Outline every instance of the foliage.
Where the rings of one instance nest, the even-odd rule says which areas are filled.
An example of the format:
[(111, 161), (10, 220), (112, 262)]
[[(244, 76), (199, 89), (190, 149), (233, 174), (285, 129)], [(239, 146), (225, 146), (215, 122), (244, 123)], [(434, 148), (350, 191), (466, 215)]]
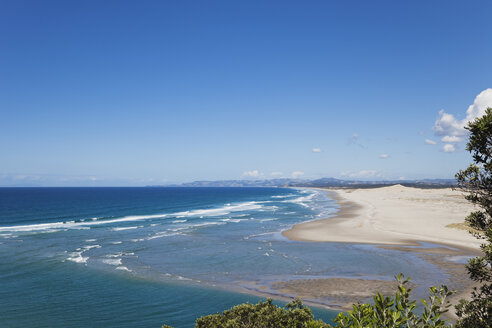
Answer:
[(340, 313), (334, 320), (339, 328), (381, 328), (392, 327), (397, 328), (416, 327), (450, 327), (442, 318), (442, 314), (448, 311), (450, 305), (446, 298), (452, 294), (445, 286), (433, 287), (429, 288), (430, 295), (428, 300), (421, 300), (425, 310), (420, 314), (415, 313), (416, 305), (416, 301), (410, 299), (411, 288), (407, 287), (409, 282), (409, 278), (405, 279), (403, 275), (400, 274), (396, 276), (398, 283), (398, 287), (394, 297), (389, 297), (378, 294), (373, 298), (374, 304), (357, 304), (353, 305), (353, 309), (347, 313)]
[(196, 322), (196, 328), (278, 328), (282, 327), (289, 328), (324, 328), (329, 326), (321, 321), (315, 321), (310, 309), (304, 306), (300, 299), (296, 299), (290, 303), (284, 308), (273, 305), (272, 300), (268, 299), (267, 301), (259, 303), (255, 305), (249, 303), (238, 305), (229, 310), (225, 311), (221, 314), (210, 315), (199, 318)]
[(471, 279), (480, 285), (474, 288), (471, 301), (462, 300), (456, 309), (460, 319), (457, 323), (457, 327), (464, 328), (479, 328), (492, 327), (492, 108), (488, 108), (484, 116), (476, 119), (467, 126), (470, 136), (467, 149), (472, 155), (474, 162), (467, 169), (459, 171), (456, 175), (459, 187), (469, 194), (465, 197), (481, 209), (471, 213), (466, 219), (470, 226), (477, 230), (473, 234), (484, 241), (481, 247), (483, 255), (470, 260), (467, 267)]

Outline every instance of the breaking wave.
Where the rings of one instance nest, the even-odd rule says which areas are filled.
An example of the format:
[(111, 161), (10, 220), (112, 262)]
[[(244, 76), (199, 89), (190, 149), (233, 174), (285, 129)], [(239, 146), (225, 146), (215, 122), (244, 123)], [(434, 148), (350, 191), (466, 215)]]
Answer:
[[(0, 232), (23, 232), (68, 229), (88, 229), (95, 226), (126, 222), (131, 222), (158, 219), (170, 218), (201, 217), (199, 218), (214, 216), (214, 217), (227, 215), (234, 212), (261, 210), (264, 206), (260, 204), (260, 202), (251, 201), (235, 204), (227, 204), (221, 207), (208, 209), (201, 209), (172, 213), (148, 215), (134, 215), (111, 219), (97, 218), (93, 218), (89, 220), (83, 220), (75, 221), (75, 220), (59, 222), (9, 226), (4, 226), (0, 227)], [(114, 231), (129, 229), (133, 229), (129, 227), (125, 228), (114, 228)], [(174, 220), (179, 222), (183, 222), (185, 220)]]

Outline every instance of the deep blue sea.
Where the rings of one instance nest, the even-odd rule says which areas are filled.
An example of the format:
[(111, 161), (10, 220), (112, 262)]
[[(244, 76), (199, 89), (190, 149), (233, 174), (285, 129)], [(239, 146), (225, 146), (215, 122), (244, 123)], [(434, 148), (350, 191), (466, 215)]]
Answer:
[[(273, 282), (304, 278), (345, 277), (391, 279), (398, 271), (420, 278), (424, 286), (435, 283), (434, 277), (444, 277), (439, 270), (411, 253), (383, 250), (373, 246), (288, 241), (280, 233), (296, 223), (331, 216), (337, 211), (338, 205), (323, 191), (283, 188), (143, 188), (0, 188), (0, 327), (159, 327), (165, 323), (177, 328), (192, 327), (198, 316), (219, 312), (239, 303), (264, 299), (256, 295), (259, 291), (276, 292), (268, 288), (260, 290), (258, 286), (271, 286)], [(315, 316), (329, 321), (336, 312), (314, 308)]]

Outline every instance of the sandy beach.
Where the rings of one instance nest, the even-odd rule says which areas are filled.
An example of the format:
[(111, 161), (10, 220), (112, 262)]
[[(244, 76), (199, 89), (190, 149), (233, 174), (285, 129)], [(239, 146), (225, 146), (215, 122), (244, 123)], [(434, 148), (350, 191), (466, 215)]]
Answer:
[[(413, 252), (430, 263), (437, 266), (450, 277), (450, 287), (459, 291), (450, 301), (455, 304), (460, 298), (468, 297), (471, 284), (463, 264), (450, 261), (453, 257), (476, 255), (479, 251), (480, 241), (471, 235), (467, 230), (464, 219), (474, 208), (464, 197), (460, 191), (449, 189), (420, 189), (396, 185), (390, 187), (359, 189), (325, 189), (340, 205), (339, 211), (332, 217), (299, 224), (283, 232), (284, 236), (292, 240), (318, 242), (332, 242), (374, 244), (382, 248), (398, 251)], [(341, 279), (298, 280), (278, 283), (274, 288), (286, 294), (298, 296), (309, 299), (315, 299), (321, 296), (331, 298), (338, 306), (331, 304), (331, 308), (348, 309), (352, 303), (365, 300), (377, 290), (388, 295), (394, 293), (394, 286), (388, 281), (373, 280)], [(434, 246), (422, 245), (423, 242), (438, 244)], [(416, 248), (407, 246), (420, 246)]]
[(334, 217), (295, 225), (289, 230), (283, 232), (284, 236), (292, 240), (320, 242), (332, 242), (361, 243), (387, 245), (415, 245), (421, 242), (428, 242), (448, 245), (462, 248), (478, 250), (481, 242), (467, 232), (464, 224), (464, 219), (474, 208), (469, 202), (465, 200), (462, 193), (448, 188), (444, 189), (423, 189), (406, 187), (398, 185), (388, 187), (364, 189), (329, 189), (333, 197), (339, 201), (340, 209)]

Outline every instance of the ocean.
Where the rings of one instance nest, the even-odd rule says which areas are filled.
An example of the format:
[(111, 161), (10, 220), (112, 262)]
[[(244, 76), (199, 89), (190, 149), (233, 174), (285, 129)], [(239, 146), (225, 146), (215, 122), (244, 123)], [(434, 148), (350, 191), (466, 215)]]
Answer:
[[(178, 328), (193, 327), (196, 317), (222, 311), (237, 304), (262, 300), (261, 292), (271, 293), (273, 297), (287, 296), (271, 288), (273, 283), (286, 280), (337, 277), (347, 277), (391, 280), (399, 271), (416, 278), (424, 287), (436, 282), (435, 277), (444, 277), (439, 269), (411, 253), (386, 250), (373, 246), (335, 243), (318, 243), (289, 241), (280, 234), (296, 223), (333, 216), (339, 208), (337, 204), (325, 191), (287, 188), (169, 188), (163, 187), (109, 188), (0, 188), (0, 323), (2, 327), (159, 327), (164, 323)], [(336, 315), (335, 311), (313, 307), (315, 317), (328, 321)]]

